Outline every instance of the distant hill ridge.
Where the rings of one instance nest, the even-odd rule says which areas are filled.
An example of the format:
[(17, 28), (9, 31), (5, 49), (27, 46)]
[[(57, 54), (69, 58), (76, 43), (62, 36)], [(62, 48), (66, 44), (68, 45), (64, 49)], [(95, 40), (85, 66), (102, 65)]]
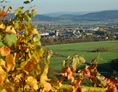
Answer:
[[(39, 14), (35, 17), (33, 17), (33, 21), (57, 21), (64, 20), (79, 21), (100, 21), (113, 20), (118, 19), (118, 10), (108, 10), (106, 11), (94, 12), (81, 15), (67, 14), (61, 15), (57, 17), (53, 17), (46, 15), (39, 15)], [(9, 14), (8, 17), (8, 18), (13, 17), (13, 14)]]
[(85, 14), (86, 15), (74, 16), (73, 19), (77, 21), (80, 20), (91, 21), (95, 21), (108, 20), (118, 19), (118, 10), (110, 10), (106, 11), (96, 12)]

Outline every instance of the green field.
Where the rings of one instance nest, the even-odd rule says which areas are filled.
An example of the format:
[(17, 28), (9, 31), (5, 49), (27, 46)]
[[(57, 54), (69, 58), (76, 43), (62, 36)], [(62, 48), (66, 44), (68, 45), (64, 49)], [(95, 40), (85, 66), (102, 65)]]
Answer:
[[(50, 49), (52, 49), (54, 54), (52, 58), (51, 57), (51, 62), (50, 67), (51, 67), (56, 70), (60, 70), (62, 67), (62, 62), (65, 58), (66, 60), (66, 57), (70, 55), (71, 56), (75, 55), (73, 54), (77, 54), (83, 56), (85, 57), (83, 58), (85, 58), (87, 62), (89, 62), (93, 59), (99, 56), (99, 60), (96, 62), (99, 64), (110, 62), (113, 58), (114, 59), (118, 58), (118, 41), (102, 41), (98, 42), (92, 42), (76, 43), (66, 44), (54, 45), (46, 46)], [(102, 47), (109, 49), (108, 50), (107, 52), (89, 52), (89, 51)]]

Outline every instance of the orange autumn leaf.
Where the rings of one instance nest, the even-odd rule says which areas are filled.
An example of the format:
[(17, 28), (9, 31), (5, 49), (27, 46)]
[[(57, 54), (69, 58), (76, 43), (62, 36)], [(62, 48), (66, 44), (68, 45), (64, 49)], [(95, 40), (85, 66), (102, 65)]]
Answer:
[(7, 14), (3, 9), (0, 13), (0, 17), (6, 17), (7, 15)]
[(0, 50), (0, 54), (3, 56), (8, 56), (6, 55), (10, 54), (10, 48), (6, 46), (5, 47), (1, 47)]
[(34, 68), (37, 63), (35, 59), (31, 59), (25, 66), (25, 68), (24, 66), (25, 70), (30, 71)]
[(5, 78), (1, 76), (0, 77), (0, 86), (2, 86), (5, 80)]
[(14, 58), (12, 54), (10, 54), (6, 56), (7, 68), (8, 73), (10, 70), (14, 70), (15, 64), (15, 55)]

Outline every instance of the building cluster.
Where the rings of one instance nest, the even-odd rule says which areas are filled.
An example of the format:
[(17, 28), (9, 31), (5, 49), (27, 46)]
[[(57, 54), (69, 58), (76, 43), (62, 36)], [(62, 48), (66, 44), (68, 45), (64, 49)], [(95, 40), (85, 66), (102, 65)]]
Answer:
[(60, 27), (56, 26), (52, 25), (54, 26), (49, 27), (51, 26), (45, 27), (47, 26), (44, 26), (40, 28), (39, 29), (41, 37), (54, 38), (58, 37), (65, 38), (79, 38), (83, 36), (92, 36), (100, 38), (111, 39), (109, 38), (114, 38), (114, 39), (118, 37), (118, 25), (112, 26), (114, 25), (110, 26), (107, 26), (101, 27), (98, 26), (92, 27), (87, 26), (81, 27), (70, 26), (72, 27), (65, 26), (62, 27), (61, 25)]

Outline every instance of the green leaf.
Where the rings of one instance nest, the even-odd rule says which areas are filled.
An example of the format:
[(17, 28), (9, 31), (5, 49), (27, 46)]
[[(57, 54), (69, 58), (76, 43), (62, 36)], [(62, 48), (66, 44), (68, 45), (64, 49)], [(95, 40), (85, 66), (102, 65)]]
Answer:
[(85, 60), (82, 56), (76, 55), (73, 57), (73, 63), (75, 63), (77, 65), (83, 64), (85, 61)]
[(27, 16), (28, 22), (28, 26), (31, 26), (32, 20), (30, 16)]
[(9, 46), (13, 45), (15, 42), (16, 44), (17, 38), (15, 34), (7, 34), (3, 40), (3, 43)]
[(20, 7), (18, 8), (14, 11), (14, 15), (16, 15), (22, 12), (24, 7)]
[(86, 59), (85, 61), (84, 57), (80, 56), (78, 57), (79, 59), (80, 64), (81, 63), (85, 63)]
[(30, 17), (32, 17), (30, 13), (29, 15), (29, 10), (28, 10), (24, 12), (28, 25), (29, 26), (31, 26), (32, 18)]

